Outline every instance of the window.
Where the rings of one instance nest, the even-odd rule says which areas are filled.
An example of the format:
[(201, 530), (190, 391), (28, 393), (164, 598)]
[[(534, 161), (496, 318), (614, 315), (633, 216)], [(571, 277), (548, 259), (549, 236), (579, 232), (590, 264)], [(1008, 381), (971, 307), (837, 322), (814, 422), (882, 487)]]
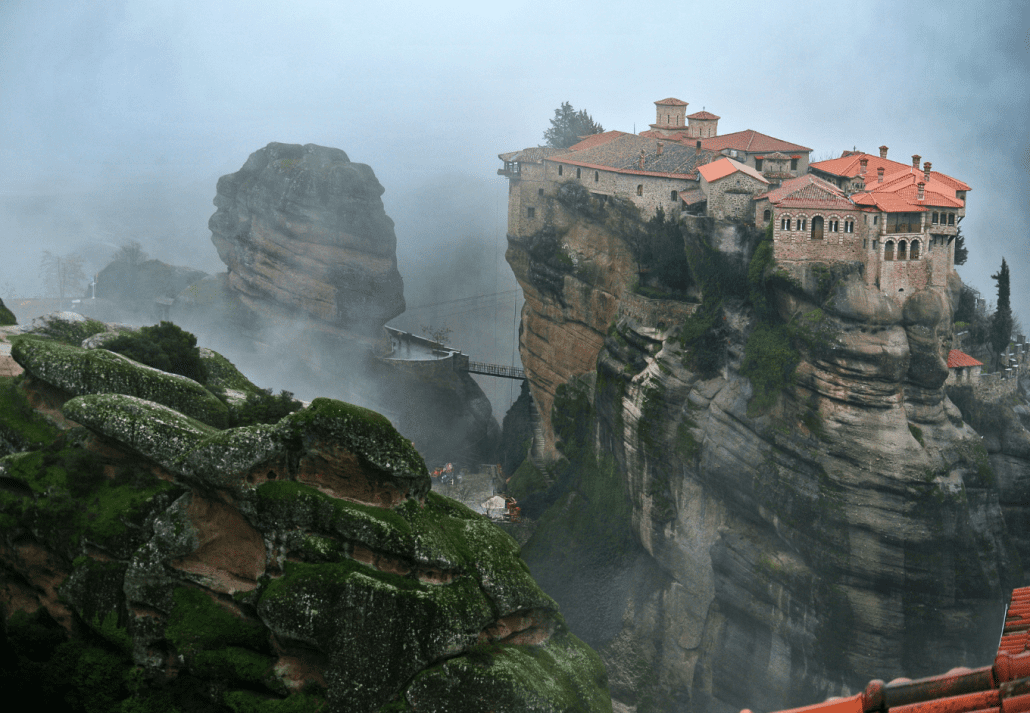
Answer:
[(873, 219), (873, 225), (877, 225), (878, 223), (878, 217), (880, 216), (874, 216)]
[(535, 207), (528, 207), (527, 210), (527, 217), (530, 218), (534, 218), (535, 216)]
[(919, 259), (920, 253), (920, 246), (918, 240), (912, 240), (910, 248), (910, 259), (915, 260)]
[(955, 225), (955, 214), (953, 213), (949, 213), (948, 216), (948, 225)]
[(935, 212), (932, 213), (932, 224), (938, 224), (939, 220), (939, 213), (935, 211)]
[(678, 193), (676, 190), (672, 190), (674, 191), (671, 191), (671, 200), (675, 202), (678, 198)]
[(885, 243), (884, 260), (887, 261), (894, 261), (894, 241), (889, 240)]
[(791, 228), (791, 222), (790, 218), (783, 217), (785, 218), (781, 218), (781, 230), (785, 231), (789, 231)]
[(839, 220), (829, 220), (828, 223), (828, 232), (839, 232)]
[(771, 210), (767, 209), (763, 211), (763, 221), (768, 222), (771, 218)]
[(795, 172), (798, 168), (798, 159), (794, 158), (791, 158), (791, 163), (790, 170)]
[(578, 168), (576, 170), (576, 177), (577, 179), (581, 178), (581, 170), (582, 169)]
[(868, 247), (868, 239), (864, 239), (863, 242), (863, 249), (867, 249)]
[(543, 188), (539, 188), (538, 191), (538, 196), (543, 196), (544, 192), (544, 190)]
[(763, 159), (759, 158), (755, 158), (755, 169), (758, 171), (762, 171), (763, 163)]
[(797, 231), (805, 231), (807, 223), (807, 219), (803, 218), (799, 218), (797, 222)]
[(595, 183), (599, 181), (599, 172), (597, 171), (595, 171), (594, 178)]
[(902, 261), (907, 259), (907, 246), (906, 241), (903, 240), (898, 242), (897, 256), (897, 260)]
[(849, 220), (845, 222), (845, 228), (844, 233), (854, 233), (854, 220)]
[(812, 221), (811, 240), (822, 240), (824, 236), (823, 232), (824, 224), (824, 219), (820, 216), (815, 216)]
[(559, 165), (558, 168), (558, 175), (561, 176), (563, 175), (563, 166)]
[(643, 193), (643, 184), (638, 184), (637, 189), (637, 195), (642, 197)]

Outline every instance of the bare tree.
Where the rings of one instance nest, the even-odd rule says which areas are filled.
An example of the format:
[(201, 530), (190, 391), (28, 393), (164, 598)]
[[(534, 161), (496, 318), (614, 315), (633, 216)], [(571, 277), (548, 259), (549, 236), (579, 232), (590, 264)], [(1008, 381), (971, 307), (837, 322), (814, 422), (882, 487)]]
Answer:
[(83, 271), (82, 258), (76, 254), (56, 255), (48, 251), (44, 251), (40, 263), (40, 273), (44, 283), (44, 288), (49, 296), (58, 295), (60, 300), (60, 309), (64, 309), (65, 294), (81, 292), (83, 283), (86, 279)]

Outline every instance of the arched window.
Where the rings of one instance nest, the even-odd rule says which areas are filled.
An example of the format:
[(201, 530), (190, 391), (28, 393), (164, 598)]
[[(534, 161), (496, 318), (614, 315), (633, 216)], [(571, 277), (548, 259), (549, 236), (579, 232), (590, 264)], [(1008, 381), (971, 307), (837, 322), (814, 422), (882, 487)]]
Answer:
[(919, 259), (920, 255), (920, 245), (918, 240), (912, 240), (910, 248), (910, 259), (915, 260)]
[(884, 261), (894, 261), (894, 240), (889, 240), (885, 242)]
[(672, 190), (674, 191), (671, 191), (671, 200), (675, 202), (678, 198), (678, 193), (676, 190)]
[(643, 184), (638, 184), (637, 189), (637, 195), (642, 197), (643, 193)]
[(787, 217), (783, 217), (781, 220), (781, 230), (786, 231), (791, 231), (791, 218)]
[(811, 240), (822, 240), (823, 238), (824, 219), (820, 216), (816, 216), (812, 218)]
[(906, 260), (907, 258), (906, 241), (902, 240), (898, 242), (897, 260)]
[(764, 222), (768, 222), (771, 218), (771, 210), (769, 209), (765, 209), (763, 213), (763, 220)]
[(558, 175), (561, 176), (563, 175), (563, 166), (559, 165), (558, 168)]
[(805, 231), (807, 223), (807, 218), (799, 218), (797, 221), (797, 231)]

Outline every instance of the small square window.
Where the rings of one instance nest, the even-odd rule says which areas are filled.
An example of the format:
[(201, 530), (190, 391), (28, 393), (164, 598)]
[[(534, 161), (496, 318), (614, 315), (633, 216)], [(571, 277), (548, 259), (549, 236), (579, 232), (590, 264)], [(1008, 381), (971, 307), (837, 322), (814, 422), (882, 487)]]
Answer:
[(544, 190), (543, 188), (539, 188), (538, 191), (538, 196), (543, 196), (544, 194)]
[(563, 166), (559, 165), (558, 168), (558, 175), (561, 176), (563, 175)]
[(792, 157), (791, 162), (791, 171), (796, 171), (798, 167), (798, 159)]
[(638, 184), (637, 189), (637, 195), (642, 197), (643, 193), (643, 184)]
[(534, 218), (535, 216), (535, 207), (528, 207), (527, 210), (527, 217), (530, 218)]
[(955, 223), (955, 214), (951, 213), (952, 214), (948, 214), (948, 225), (954, 225)]

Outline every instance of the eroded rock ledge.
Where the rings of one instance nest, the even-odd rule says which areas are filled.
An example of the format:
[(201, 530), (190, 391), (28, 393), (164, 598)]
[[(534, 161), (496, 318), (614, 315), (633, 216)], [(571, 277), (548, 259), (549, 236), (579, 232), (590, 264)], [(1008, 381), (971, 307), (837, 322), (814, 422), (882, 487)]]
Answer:
[[(430, 479), (421, 455), (380, 414), (323, 398), (273, 424), (220, 430), (204, 410), (191, 417), (176, 409), (180, 395), (200, 386), (106, 353), (29, 338), (14, 347), (36, 390), (54, 388), (51, 408), (62, 409), (65, 429), (44, 448), (0, 458), (0, 597), (13, 637), (48, 626), (59, 627), (111, 670), (136, 671), (132, 690), (114, 673), (113, 694), (152, 705), (188, 688), (220, 710), (265, 710), (285, 698), (314, 709), (324, 700), (332, 711), (611, 711), (600, 658), (568, 632), (555, 603), (532, 581), (514, 540), (478, 514), (430, 491)], [(120, 376), (105, 374), (108, 361)]]

